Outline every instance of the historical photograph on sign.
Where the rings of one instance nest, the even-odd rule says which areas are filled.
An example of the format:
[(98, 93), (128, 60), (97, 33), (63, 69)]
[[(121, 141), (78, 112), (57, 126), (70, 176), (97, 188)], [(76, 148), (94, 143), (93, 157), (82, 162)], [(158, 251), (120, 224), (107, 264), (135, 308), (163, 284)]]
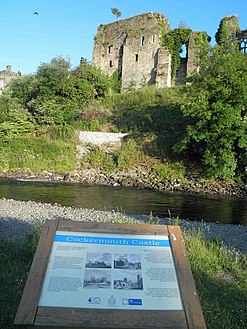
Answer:
[(111, 272), (107, 270), (87, 270), (86, 268), (84, 278), (84, 282), (83, 286), (84, 288), (95, 289), (101, 288), (106, 289), (110, 289), (111, 287)]
[(136, 270), (141, 269), (141, 258), (140, 254), (115, 254), (114, 257), (114, 269), (131, 269)]
[(86, 255), (86, 263), (85, 267), (88, 268), (111, 268), (112, 259), (112, 255), (109, 253), (90, 252), (89, 251)]
[(130, 271), (126, 270), (122, 271), (116, 271), (114, 274), (114, 289), (123, 289), (130, 290), (128, 289), (139, 290), (143, 290), (143, 281), (141, 271)]

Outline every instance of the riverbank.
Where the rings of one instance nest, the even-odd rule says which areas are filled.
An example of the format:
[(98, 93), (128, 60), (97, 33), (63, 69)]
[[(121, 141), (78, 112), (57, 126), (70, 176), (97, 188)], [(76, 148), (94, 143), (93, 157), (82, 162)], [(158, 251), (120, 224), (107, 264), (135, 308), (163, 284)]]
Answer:
[(157, 161), (153, 158), (148, 158), (141, 163), (137, 163), (133, 168), (105, 170), (99, 163), (96, 167), (91, 165), (89, 168), (83, 168), (80, 163), (85, 163), (84, 156), (90, 152), (93, 146), (99, 147), (99, 149), (107, 154), (114, 149), (120, 149), (123, 140), (128, 135), (123, 133), (93, 132), (89, 131), (78, 131), (77, 135), (77, 146), (78, 166), (72, 171), (68, 171), (63, 173), (59, 173), (48, 171), (44, 171), (40, 173), (36, 173), (30, 169), (26, 170), (21, 169), (13, 170), (0, 170), (0, 178), (4, 178), (26, 180), (36, 180), (83, 183), (96, 184), (103, 184), (117, 186), (130, 187), (163, 191), (175, 191), (185, 193), (217, 195), (233, 195), (247, 198), (247, 185), (243, 183), (227, 182), (220, 180), (209, 180), (193, 172), (188, 173), (181, 176), (178, 172), (169, 178), (169, 169), (167, 175), (162, 175), (162, 178), (157, 177), (154, 169)]
[[(46, 220), (72, 220), (88, 222), (116, 223), (151, 223), (158, 223), (161, 225), (174, 224), (176, 220), (167, 218), (161, 218), (155, 217), (151, 219), (146, 215), (128, 215), (112, 211), (108, 212), (104, 211), (97, 211), (92, 209), (65, 207), (57, 205), (46, 204), (31, 202), (25, 202), (6, 199), (0, 199), (0, 237), (9, 240), (22, 240), (31, 229), (37, 226), (43, 225)], [(184, 231), (190, 230), (201, 231), (207, 240), (217, 238), (225, 245), (247, 255), (247, 226), (200, 222), (193, 222), (185, 220), (179, 220), (179, 224)]]
[(31, 170), (4, 170), (0, 171), (0, 178), (6, 178), (20, 180), (29, 180), (33, 181), (38, 180), (76, 183), (103, 184), (114, 186), (132, 187), (140, 189), (150, 189), (162, 191), (174, 191), (193, 194), (224, 195), (233, 195), (247, 198), (247, 185), (243, 183), (238, 184), (233, 182), (229, 183), (222, 181), (209, 181), (196, 176), (197, 175), (186, 175), (183, 180), (178, 179), (174, 181), (164, 180), (158, 180), (152, 172), (152, 168), (143, 167), (130, 170), (115, 170), (110, 173), (106, 173), (99, 168), (93, 169), (76, 170), (62, 174), (52, 172), (44, 171), (40, 173), (35, 173)]

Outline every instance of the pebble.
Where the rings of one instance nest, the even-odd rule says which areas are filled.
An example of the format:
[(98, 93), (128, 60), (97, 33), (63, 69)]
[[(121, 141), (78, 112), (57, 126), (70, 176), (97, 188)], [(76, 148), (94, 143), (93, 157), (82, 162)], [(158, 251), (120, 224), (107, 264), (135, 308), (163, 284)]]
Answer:
[[(31, 201), (26, 202), (9, 199), (0, 199), (0, 238), (11, 240), (22, 240), (30, 230), (30, 229), (44, 224), (46, 220), (72, 220), (88, 222), (115, 223), (133, 223), (142, 224), (150, 222), (150, 217), (146, 215), (129, 214), (129, 215), (113, 211), (97, 211), (93, 209), (66, 207), (55, 204), (56, 205), (38, 203)], [(201, 231), (207, 239), (219, 238), (223, 244), (238, 252), (247, 254), (247, 226), (204, 222), (202, 221), (191, 221), (180, 219), (179, 224), (183, 230), (190, 230)], [(174, 225), (174, 219), (153, 217), (153, 222), (162, 225)]]

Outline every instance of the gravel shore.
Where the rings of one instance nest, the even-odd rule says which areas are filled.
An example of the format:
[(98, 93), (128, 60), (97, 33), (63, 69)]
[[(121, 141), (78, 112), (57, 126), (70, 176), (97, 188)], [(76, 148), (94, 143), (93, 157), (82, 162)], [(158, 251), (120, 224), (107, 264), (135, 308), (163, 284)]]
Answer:
[[(4, 238), (10, 240), (19, 240), (23, 239), (29, 230), (34, 227), (41, 224), (42, 225), (47, 220), (72, 220), (88, 222), (116, 223), (125, 223), (129, 222), (136, 223), (149, 223), (149, 216), (145, 215), (129, 215), (123, 214), (113, 211), (108, 212), (104, 211), (97, 211), (92, 209), (65, 207), (57, 205), (46, 204), (31, 202), (25, 202), (6, 199), (0, 199), (0, 238)], [(217, 237), (223, 242), (223, 244), (243, 253), (247, 254), (247, 226), (200, 222), (193, 222), (185, 220), (180, 220), (179, 225), (185, 230), (195, 229), (196, 231), (200, 229), (204, 233), (205, 237), (209, 239)], [(159, 221), (159, 225), (175, 224), (171, 219), (154, 217), (153, 222)]]

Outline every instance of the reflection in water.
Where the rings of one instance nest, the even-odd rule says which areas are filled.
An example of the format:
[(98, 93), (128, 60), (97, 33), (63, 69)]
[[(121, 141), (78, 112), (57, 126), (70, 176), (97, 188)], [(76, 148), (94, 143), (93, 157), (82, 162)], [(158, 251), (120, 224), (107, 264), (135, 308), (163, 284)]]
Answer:
[(172, 192), (163, 192), (147, 190), (99, 185), (88, 185), (77, 183), (35, 182), (28, 182), (0, 179), (0, 198), (12, 199), (26, 201), (33, 201), (45, 203), (55, 203), (66, 206), (70, 206), (78, 208), (93, 208), (97, 210), (113, 210), (126, 213), (139, 214), (145, 214), (149, 215), (151, 211), (155, 215), (162, 217), (168, 217), (170, 212), (173, 217), (185, 218), (192, 220), (217, 221), (224, 223), (241, 224), (247, 225), (247, 203), (246, 199), (233, 197), (217, 197), (202, 195), (196, 195)]

